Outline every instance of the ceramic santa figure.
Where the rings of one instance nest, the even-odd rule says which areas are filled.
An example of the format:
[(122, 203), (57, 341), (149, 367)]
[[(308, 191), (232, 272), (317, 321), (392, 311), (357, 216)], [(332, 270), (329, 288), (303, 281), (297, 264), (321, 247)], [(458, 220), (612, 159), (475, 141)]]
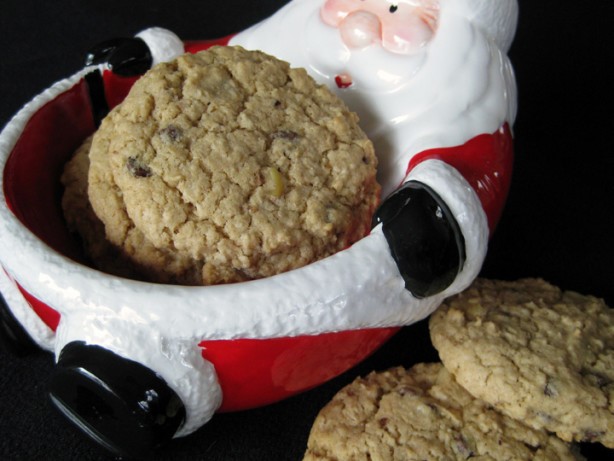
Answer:
[[(237, 45), (266, 52), (306, 70), (315, 79), (333, 89), (359, 116), (363, 128), (376, 147), (383, 200), (369, 235), (342, 252), (297, 270), (245, 284), (200, 288), (173, 308), (174, 322), (164, 322), (166, 309), (182, 287), (168, 287), (162, 295), (141, 286), (98, 281), (96, 302), (86, 298), (87, 288), (76, 294), (67, 289), (35, 293), (60, 313), (52, 330), (27, 327), (28, 308), (10, 282), (3, 282), (28, 332), (55, 350), (61, 370), (51, 391), (53, 401), (81, 427), (118, 453), (139, 438), (139, 428), (119, 434), (113, 427), (94, 427), (80, 411), (70, 392), (76, 388), (75, 378), (95, 393), (97, 382), (113, 388), (113, 374), (96, 368), (96, 360), (87, 359), (89, 353), (118, 363), (117, 370), (130, 374), (134, 363), (154, 373), (134, 372), (134, 376), (159, 389), (169, 389), (166, 408), (183, 408), (158, 438), (186, 435), (204, 425), (218, 409), (237, 409), (274, 400), (317, 384), (311, 381), (298, 384), (289, 365), (277, 378), (287, 384), (283, 396), (243, 373), (252, 363), (240, 363), (242, 341), (262, 355), (277, 347), (280, 352), (296, 338), (309, 338), (305, 352), (319, 348), (316, 339), (366, 333), (383, 341), (399, 327), (425, 318), (447, 297), (466, 289), (478, 274), (486, 254), (488, 240), (500, 216), (509, 187), (512, 164), (512, 127), (516, 112), (516, 86), (507, 54), (515, 31), (518, 9), (516, 0), (293, 0), (271, 17), (245, 31), (216, 40), (184, 42), (170, 31), (156, 28), (145, 30), (134, 38), (111, 41), (93, 49), (86, 70), (55, 92), (84, 79), (96, 121), (124, 97), (134, 77), (158, 62), (215, 45)], [(36, 284), (28, 269), (15, 264), (6, 271), (27, 288)], [(241, 379), (248, 379), (260, 397), (248, 400)], [(71, 271), (73, 285), (86, 287), (92, 280)], [(134, 323), (133, 318), (146, 305), (148, 313)], [(130, 395), (113, 400), (120, 408)], [(90, 366), (89, 374), (74, 374)], [(58, 264), (51, 273), (64, 271)], [(94, 326), (89, 320), (100, 314)], [(141, 437), (146, 445), (153, 437)], [(123, 305), (113, 305), (118, 296)], [(333, 377), (326, 371), (321, 379)]]

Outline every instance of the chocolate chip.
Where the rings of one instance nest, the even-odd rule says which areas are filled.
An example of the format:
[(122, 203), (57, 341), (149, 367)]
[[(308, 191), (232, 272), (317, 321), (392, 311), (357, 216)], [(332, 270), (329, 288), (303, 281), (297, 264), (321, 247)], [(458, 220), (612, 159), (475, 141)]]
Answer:
[(581, 441), (584, 442), (594, 442), (599, 440), (603, 437), (604, 433), (603, 431), (586, 430), (583, 437)]
[(183, 133), (182, 129), (176, 126), (171, 124), (164, 128), (159, 131), (159, 135), (162, 140), (166, 142), (177, 142), (183, 137)]
[(282, 139), (291, 141), (297, 139), (299, 136), (296, 132), (288, 130), (282, 130), (272, 133), (272, 135), (271, 135), (273, 139)]
[(135, 177), (140, 178), (146, 178), (151, 176), (152, 172), (150, 168), (146, 165), (134, 157), (129, 157), (126, 163), (127, 170)]
[(545, 424), (551, 424), (553, 420), (553, 417), (549, 414), (542, 412), (535, 412), (535, 415)]
[(416, 396), (417, 394), (415, 390), (410, 387), (406, 386), (404, 386), (397, 389), (397, 393), (402, 396), (408, 395), (412, 396)]
[(604, 389), (612, 384), (612, 380), (604, 374), (584, 368), (580, 370), (581, 377), (582, 376), (592, 385), (596, 386), (602, 389)]
[(454, 439), (456, 450), (461, 457), (465, 459), (468, 459), (474, 456), (474, 452), (470, 446), (469, 441), (461, 434), (459, 434), (454, 437)]
[(555, 397), (559, 394), (551, 379), (549, 378), (548, 378), (544, 387), (543, 394), (549, 397)]
[(431, 403), (427, 403), (427, 405), (436, 415), (440, 415), (441, 413), (440, 409), (435, 404)]

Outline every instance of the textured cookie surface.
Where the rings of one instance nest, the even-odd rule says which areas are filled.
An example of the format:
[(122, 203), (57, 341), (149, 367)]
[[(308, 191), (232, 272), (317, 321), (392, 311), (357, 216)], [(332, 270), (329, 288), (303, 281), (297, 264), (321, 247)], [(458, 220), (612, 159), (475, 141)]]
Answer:
[[(94, 210), (105, 226), (108, 238), (118, 247), (135, 246), (126, 240), (127, 230), (136, 228), (146, 241), (163, 252), (169, 251), (200, 266), (201, 283), (207, 284), (238, 281), (263, 277), (299, 267), (343, 249), (368, 233), (371, 216), (379, 198), (379, 186), (375, 179), (377, 163), (371, 142), (359, 128), (357, 117), (325, 87), (317, 85), (302, 69), (292, 69), (285, 63), (262, 53), (235, 47), (217, 47), (156, 66), (136, 83), (123, 103), (109, 114), (94, 137), (91, 156), (89, 196)], [(114, 191), (112, 203), (100, 190), (105, 187)]]
[(561, 290), (539, 279), (525, 279), (513, 282), (495, 281), (479, 279), (465, 292), (445, 302), (430, 318), (431, 338), (446, 368), (454, 374), (458, 382), (474, 395), (486, 401), (511, 417), (519, 419), (536, 428), (545, 428), (567, 441), (598, 441), (609, 447), (614, 447), (614, 312), (599, 299)]
[(463, 460), (471, 458), (487, 460), (563, 460), (584, 459), (571, 450), (569, 445), (543, 431), (533, 429), (496, 411), (483, 402), (474, 398), (454, 381), (453, 376), (439, 364), (419, 364), (408, 370), (397, 368), (358, 379), (340, 391), (316, 418), (309, 437), (305, 460), (350, 461), (419, 460)]
[[(69, 229), (80, 236), (87, 255), (99, 269), (119, 276), (168, 283), (195, 284), (200, 280), (200, 266), (187, 258), (182, 258), (170, 252), (158, 249), (151, 244), (138, 229), (131, 227), (110, 229), (115, 233), (113, 239), (123, 242), (122, 246), (114, 245), (106, 234), (104, 225), (93, 210), (89, 197), (89, 191), (93, 189), (93, 196), (99, 199), (98, 207), (105, 206), (119, 216), (124, 212), (120, 192), (108, 179), (109, 167), (103, 163), (96, 170), (98, 174), (88, 180), (88, 173), (90, 169), (92, 137), (90, 137), (79, 148), (65, 167), (61, 179), (65, 189), (62, 199), (62, 205)], [(128, 223), (128, 218), (124, 215), (123, 220)]]

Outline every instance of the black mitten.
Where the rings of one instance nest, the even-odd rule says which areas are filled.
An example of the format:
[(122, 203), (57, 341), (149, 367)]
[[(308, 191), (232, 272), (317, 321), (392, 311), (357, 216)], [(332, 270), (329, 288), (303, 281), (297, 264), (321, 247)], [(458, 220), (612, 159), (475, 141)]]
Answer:
[(383, 232), (388, 242), (393, 257), (405, 282), (406, 287), (416, 298), (422, 298), (439, 293), (451, 285), (462, 268), (465, 261), (465, 242), (459, 226), (449, 208), (431, 188), (417, 181), (409, 181), (387, 198), (377, 211), (373, 220), (373, 227), (383, 222)]

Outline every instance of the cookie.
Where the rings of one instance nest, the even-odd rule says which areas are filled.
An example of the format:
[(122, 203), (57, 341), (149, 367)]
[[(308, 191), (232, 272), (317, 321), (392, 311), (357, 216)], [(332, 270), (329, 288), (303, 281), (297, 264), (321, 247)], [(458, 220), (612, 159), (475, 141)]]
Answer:
[[(61, 179), (64, 189), (62, 200), (62, 206), (69, 230), (79, 236), (83, 244), (85, 252), (94, 266), (101, 270), (116, 275), (141, 280), (146, 280), (163, 283), (172, 283), (193, 285), (199, 283), (201, 266), (197, 266), (187, 258), (180, 258), (173, 254), (157, 248), (150, 243), (138, 229), (132, 227), (114, 231), (122, 232), (120, 238), (116, 235), (108, 237), (104, 225), (94, 211), (89, 198), (89, 191), (93, 189), (95, 197), (103, 199), (104, 205), (118, 215), (124, 212), (119, 191), (109, 182), (95, 176), (93, 181), (89, 181), (90, 160), (92, 137), (88, 137), (65, 166)], [(116, 238), (124, 244), (118, 247), (111, 242)], [(97, 173), (105, 172), (104, 166), (99, 166)]]
[(479, 279), (466, 291), (446, 301), (430, 318), (431, 338), (445, 366), (468, 391), (511, 417), (518, 419), (535, 428), (542, 428), (555, 433), (565, 441), (597, 441), (614, 449), (614, 312), (599, 299), (560, 289), (540, 279), (527, 279), (511, 282)]
[(366, 378), (359, 378), (344, 388), (321, 410), (312, 428), (304, 461), (324, 461), (447, 460), (462, 460), (473, 458), (487, 460), (565, 460), (584, 459), (571, 446), (545, 431), (532, 429), (520, 422), (503, 415), (485, 403), (473, 397), (456, 382), (451, 374), (439, 363), (416, 365), (408, 370), (399, 367), (383, 372), (369, 374)]
[(379, 200), (379, 186), (375, 178), (377, 163), (372, 144), (358, 125), (358, 117), (324, 86), (319, 85), (302, 69), (293, 69), (286, 63), (263, 53), (236, 47), (215, 47), (201, 53), (184, 55), (173, 61), (156, 66), (136, 82), (126, 99), (107, 116), (94, 137), (91, 151), (90, 184), (106, 177), (121, 203), (109, 205), (100, 188), (90, 187), (89, 194), (92, 205), (114, 245), (123, 248), (130, 244), (122, 240), (126, 229), (136, 228), (156, 248), (192, 260), (201, 267), (200, 282), (206, 284), (233, 282), (261, 278), (300, 267), (344, 249), (369, 232), (371, 216)]
[(86, 253), (97, 259), (108, 252), (109, 248), (104, 236), (104, 226), (93, 211), (88, 198), (88, 190), (89, 152), (92, 141), (91, 135), (85, 140), (65, 166), (61, 178), (61, 182), (64, 187), (64, 193), (62, 197), (62, 206), (69, 230), (80, 236), (85, 246)]

